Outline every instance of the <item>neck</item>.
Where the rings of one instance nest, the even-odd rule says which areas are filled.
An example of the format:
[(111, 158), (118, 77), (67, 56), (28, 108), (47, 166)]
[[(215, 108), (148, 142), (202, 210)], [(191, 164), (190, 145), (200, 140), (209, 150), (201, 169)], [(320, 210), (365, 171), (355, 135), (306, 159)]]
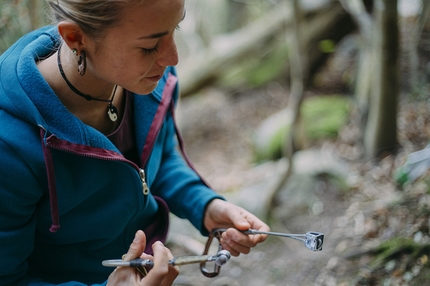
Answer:
[[(81, 120), (86, 124), (91, 126), (105, 134), (111, 133), (118, 125), (122, 116), (124, 90), (118, 86), (113, 95), (114, 85), (103, 83), (97, 84), (98, 80), (92, 80), (88, 70), (86, 75), (82, 77), (78, 74), (74, 55), (71, 52), (67, 53), (68, 49), (60, 49), (60, 58), (63, 70), (69, 82), (81, 91), (91, 95), (93, 97), (99, 99), (104, 99), (103, 101), (93, 100), (88, 101), (87, 99), (78, 95), (73, 91), (69, 87), (59, 71), (57, 60), (57, 53), (37, 63), (39, 69), (42, 75), (51, 87), (54, 92), (69, 111)], [(115, 99), (111, 102), (118, 110), (118, 121), (112, 122), (107, 114), (109, 102), (112, 97)], [(91, 93), (86, 91), (85, 86), (92, 87)], [(93, 84), (85, 84), (90, 81)]]
[(89, 101), (94, 100), (92, 101), (96, 101), (107, 102), (112, 103), (113, 97), (115, 95), (116, 85), (114, 86), (114, 90), (112, 93), (111, 97), (108, 99), (101, 98), (93, 96), (92, 96), (81, 91), (77, 88), (70, 82), (63, 69), (63, 66), (61, 60), (61, 49), (62, 45), (61, 43), (57, 52), (57, 64), (61, 75), (64, 80), (69, 88), (76, 94), (84, 98)]
[[(75, 87), (68, 79), (62, 67), (61, 58), (61, 49), (62, 45), (60, 45), (58, 50), (57, 53), (57, 64), (61, 75), (64, 80), (69, 88), (76, 94), (84, 98), (89, 101), (94, 101), (107, 102), (108, 104), (108, 108), (107, 112), (109, 119), (113, 122), (117, 121), (118, 117), (118, 112), (117, 108), (113, 105), (113, 101), (115, 96), (116, 88), (117, 90), (117, 85), (115, 85), (111, 95), (110, 99), (103, 99), (91, 96), (82, 92)], [(83, 76), (83, 73), (79, 75)]]

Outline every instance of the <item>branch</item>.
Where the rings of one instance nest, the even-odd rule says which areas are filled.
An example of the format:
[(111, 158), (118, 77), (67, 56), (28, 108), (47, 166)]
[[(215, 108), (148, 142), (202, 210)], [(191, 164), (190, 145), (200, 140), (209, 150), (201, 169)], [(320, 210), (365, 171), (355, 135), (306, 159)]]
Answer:
[(346, 11), (350, 14), (354, 21), (356, 23), (361, 34), (366, 40), (366, 42), (370, 42), (371, 37), (372, 33), (372, 21), (370, 15), (366, 11), (366, 9), (362, 0), (338, 0)]
[[(306, 74), (305, 70), (307, 66), (307, 49), (304, 49), (304, 44), (303, 35), (307, 35), (307, 31), (304, 26), (306, 24), (303, 12), (299, 6), (299, 0), (290, 0), (293, 8), (292, 24), (293, 28), (291, 32), (292, 38), (287, 43), (290, 49), (289, 59), (290, 65), (290, 76), (291, 80), (290, 97), (288, 103), (288, 108), (293, 116), (292, 117), (291, 127), (290, 127), (286, 138), (283, 155), (287, 159), (288, 165), (286, 170), (271, 193), (272, 195), (271, 202), (273, 202), (275, 194), (277, 194), (283, 187), (288, 180), (292, 173), (293, 166), (294, 142), (298, 123), (300, 116), (300, 109), (303, 98), (305, 88)], [(290, 34), (286, 36), (289, 38)]]

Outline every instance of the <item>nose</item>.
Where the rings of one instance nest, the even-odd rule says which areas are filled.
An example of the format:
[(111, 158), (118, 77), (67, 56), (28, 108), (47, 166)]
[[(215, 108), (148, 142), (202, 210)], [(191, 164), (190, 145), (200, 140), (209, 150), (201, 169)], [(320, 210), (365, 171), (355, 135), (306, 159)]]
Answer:
[(160, 47), (158, 55), (157, 64), (164, 67), (171, 66), (175, 66), (177, 65), (179, 60), (177, 48), (173, 35), (171, 36), (167, 36), (161, 40)]

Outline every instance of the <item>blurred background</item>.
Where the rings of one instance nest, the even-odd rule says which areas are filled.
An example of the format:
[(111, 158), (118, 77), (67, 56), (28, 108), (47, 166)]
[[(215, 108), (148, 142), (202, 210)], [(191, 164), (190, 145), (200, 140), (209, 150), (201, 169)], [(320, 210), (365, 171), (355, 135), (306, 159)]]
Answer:
[[(178, 111), (179, 122), (188, 155), (198, 171), (217, 192), (261, 217), (277, 232), (298, 233), (317, 231), (326, 234), (322, 252), (309, 251), (299, 240), (271, 237), (248, 254), (229, 260), (216, 278), (205, 278), (196, 265), (183, 266), (175, 285), (425, 285), (430, 278), (428, 257), (430, 249), (429, 141), (430, 131), (429, 101), (430, 53), (430, 1), (419, 0), (186, 0), (187, 15), (176, 34), (180, 58), (178, 67), (181, 95)], [(0, 54), (25, 33), (49, 23), (47, 7), (44, 0), (0, 0)], [(206, 240), (187, 222), (172, 215), (171, 230), (167, 243), (175, 255), (201, 254)]]

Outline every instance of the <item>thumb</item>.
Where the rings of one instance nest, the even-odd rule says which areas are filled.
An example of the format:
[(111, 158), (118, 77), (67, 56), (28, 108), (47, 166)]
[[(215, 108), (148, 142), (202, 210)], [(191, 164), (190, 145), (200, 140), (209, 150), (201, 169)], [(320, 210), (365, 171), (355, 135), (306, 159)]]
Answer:
[(127, 261), (140, 257), (144, 251), (146, 246), (146, 236), (142, 230), (138, 230), (135, 235), (135, 237), (129, 248), (129, 249), (123, 260)]
[(247, 219), (246, 218), (246, 214), (245, 216), (246, 211), (240, 208), (237, 208), (230, 212), (230, 219), (233, 223), (234, 227), (240, 230), (246, 230), (250, 228), (251, 226)]

